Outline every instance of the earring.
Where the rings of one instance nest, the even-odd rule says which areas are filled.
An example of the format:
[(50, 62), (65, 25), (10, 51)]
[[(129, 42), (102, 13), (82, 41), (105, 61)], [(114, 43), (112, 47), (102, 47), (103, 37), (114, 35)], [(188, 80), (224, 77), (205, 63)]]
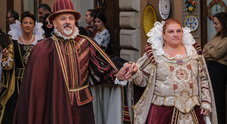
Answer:
[(166, 41), (163, 37), (163, 47), (166, 47)]

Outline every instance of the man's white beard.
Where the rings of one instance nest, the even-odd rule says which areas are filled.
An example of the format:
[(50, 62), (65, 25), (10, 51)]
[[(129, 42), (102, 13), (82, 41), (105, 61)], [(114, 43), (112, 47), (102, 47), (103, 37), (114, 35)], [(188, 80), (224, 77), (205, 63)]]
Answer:
[[(63, 32), (67, 35), (70, 35), (72, 32), (72, 25), (71, 25), (67, 23), (65, 23), (62, 28), (63, 28)], [(67, 27), (68, 27), (68, 28), (67, 29)]]
[(63, 31), (66, 35), (70, 35), (72, 33), (72, 29), (65, 29), (64, 27)]
[[(56, 28), (54, 28), (54, 32), (59, 36), (63, 37), (65, 39), (74, 39), (78, 34), (79, 36), (79, 31), (77, 27), (76, 28), (75, 26), (74, 31), (71, 29), (73, 32), (71, 33), (73, 33), (72, 36), (69, 37), (67, 36), (62, 35)], [(64, 30), (63, 32), (65, 33)]]

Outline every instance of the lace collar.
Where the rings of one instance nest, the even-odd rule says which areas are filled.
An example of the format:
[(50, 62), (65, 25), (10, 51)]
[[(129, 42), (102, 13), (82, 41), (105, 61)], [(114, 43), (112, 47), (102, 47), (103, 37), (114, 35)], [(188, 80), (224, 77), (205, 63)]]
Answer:
[[(152, 49), (156, 50), (158, 56), (164, 55), (165, 53), (163, 49), (163, 44), (164, 40), (162, 36), (163, 28), (163, 26), (165, 22), (166, 21), (158, 22), (159, 21), (155, 22), (154, 26), (147, 34), (150, 38), (146, 41), (151, 44), (152, 48)], [(195, 41), (193, 37), (190, 32), (190, 28), (186, 27), (182, 28), (183, 30), (183, 40), (182, 44), (184, 45), (187, 52), (187, 55), (190, 56), (194, 53), (191, 52), (195, 49), (194, 48), (192, 45), (196, 42)]]
[(54, 32), (55, 32), (57, 36), (61, 37), (65, 40), (75, 39), (75, 36), (76, 38), (79, 34), (79, 32), (78, 27), (75, 27), (73, 35), (70, 37), (64, 36), (55, 28), (54, 27)]
[[(12, 40), (18, 40), (18, 39), (22, 34), (21, 23), (17, 20), (16, 19), (16, 23), (10, 25), (10, 31), (7, 33), (12, 36)], [(37, 22), (35, 22), (35, 26), (33, 32), (33, 33), (35, 37), (35, 39), (31, 44), (35, 45), (37, 42), (38, 41), (43, 39), (44, 30), (42, 29), (42, 25), (44, 24)], [(22, 42), (21, 44), (23, 44)]]

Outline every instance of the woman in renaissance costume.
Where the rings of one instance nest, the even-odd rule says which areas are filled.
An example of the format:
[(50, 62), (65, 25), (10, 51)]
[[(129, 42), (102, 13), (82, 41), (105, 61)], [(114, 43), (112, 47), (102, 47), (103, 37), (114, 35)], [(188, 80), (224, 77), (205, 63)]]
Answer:
[(42, 28), (41, 29), (42, 25), (41, 23), (37, 23), (34, 15), (28, 11), (25, 11), (21, 16), (21, 20), (19, 23), (18, 19), (15, 24), (11, 24), (10, 27), (10, 31), (7, 33), (10, 35), (10, 39), (9, 43), (8, 48), (3, 50), (2, 68), (4, 76), (2, 84), (2, 87), (0, 93), (0, 106), (1, 110), (0, 117), (0, 123), (4, 124), (5, 123), (12, 123), (14, 113), (19, 93), (20, 86), (22, 81), (26, 63), (32, 49), (37, 42), (43, 39), (43, 36), (44, 32)]
[[(132, 122), (136, 124), (176, 124), (201, 124), (208, 123), (209, 119), (208, 116), (210, 116), (212, 123), (216, 124), (217, 122), (216, 111), (212, 88), (203, 55), (202, 54), (201, 47), (195, 41), (190, 33), (190, 29), (186, 27), (182, 29), (181, 23), (177, 20), (173, 19), (169, 19), (164, 22), (156, 22), (154, 27), (148, 34), (149, 37), (148, 42), (149, 43), (145, 48), (145, 54), (136, 63), (129, 63), (124, 65), (129, 67), (128, 73), (134, 74), (129, 78), (128, 91), (128, 101), (130, 109), (131, 117)], [(144, 88), (142, 94), (138, 94), (138, 89), (142, 87)]]

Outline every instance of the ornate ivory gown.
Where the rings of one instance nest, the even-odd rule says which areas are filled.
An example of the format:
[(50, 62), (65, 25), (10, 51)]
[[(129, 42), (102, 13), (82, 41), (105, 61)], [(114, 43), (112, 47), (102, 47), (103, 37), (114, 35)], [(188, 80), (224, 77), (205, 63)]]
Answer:
[(145, 87), (145, 89), (139, 100), (135, 104), (130, 112), (135, 116), (131, 116), (135, 124), (144, 124), (148, 118), (152, 118), (152, 115), (149, 114), (151, 110), (150, 109), (151, 105), (162, 106), (168, 106), (173, 107), (173, 115), (170, 119), (173, 123), (188, 124), (193, 124), (198, 123), (198, 119), (194, 109), (199, 106), (206, 109), (212, 111), (213, 107), (213, 117), (212, 121), (215, 122), (216, 114), (215, 106), (213, 97), (213, 93), (206, 67), (205, 62), (201, 54), (201, 50), (197, 43), (194, 47), (195, 40), (189, 32), (191, 31), (187, 28), (183, 28), (183, 44), (186, 49), (186, 54), (182, 55), (177, 55), (174, 57), (170, 58), (168, 54), (164, 52), (163, 47), (162, 36), (156, 34), (161, 34), (162, 30), (162, 26), (164, 22), (160, 23), (155, 24), (156, 27), (150, 31), (148, 35), (152, 36), (147, 41), (151, 44), (145, 47), (146, 52), (136, 63), (139, 68), (139, 70), (130, 80), (128, 96), (129, 103), (133, 103), (132, 97), (133, 84), (134, 84), (140, 87)]

